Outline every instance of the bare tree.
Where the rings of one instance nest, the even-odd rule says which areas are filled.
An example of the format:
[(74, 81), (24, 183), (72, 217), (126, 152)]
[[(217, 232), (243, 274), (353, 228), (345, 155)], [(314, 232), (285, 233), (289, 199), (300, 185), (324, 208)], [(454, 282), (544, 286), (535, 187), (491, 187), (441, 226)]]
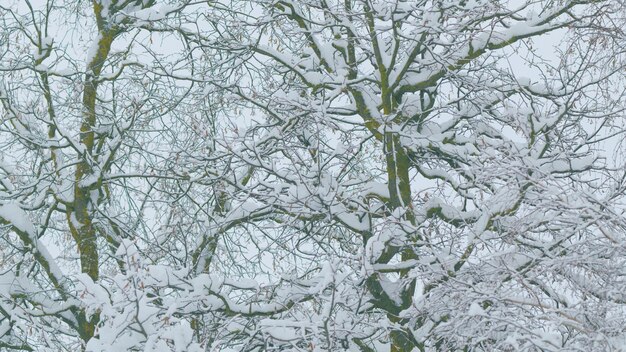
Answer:
[(623, 6), (620, 1), (427, 1), (163, 1), (152, 0), (24, 1), (0, 5), (0, 222), (3, 226), (0, 269), (0, 348), (30, 350), (157, 350), (431, 351), (440, 350), (620, 350), (624, 340), (624, 212), (623, 103)]
[[(607, 141), (622, 134), (623, 86), (617, 73), (621, 71), (620, 30), (613, 26), (624, 6), (617, 2), (589, 1), (529, 1), (513, 5), (495, 1), (253, 1), (216, 5), (212, 16), (225, 22), (219, 38), (207, 36), (201, 45), (230, 55), (243, 64), (220, 80), (209, 79), (219, 88), (231, 91), (241, 103), (267, 118), (247, 131), (246, 152), (234, 152), (258, 182), (234, 188), (288, 218), (277, 223), (292, 223), (298, 257), (307, 257), (299, 275), (306, 276), (308, 270), (325, 271), (318, 258), (350, 268), (341, 269), (346, 291), (335, 281), (332, 290), (315, 299), (326, 309), (303, 329), (301, 315), (292, 315), (292, 328), (314, 334), (325, 335), (324, 349), (338, 349), (338, 343), (376, 351), (376, 341), (389, 341), (392, 351), (479, 349), (505, 349), (614, 348), (622, 343), (612, 339), (620, 334), (622, 296), (609, 298), (603, 287), (623, 284), (618, 268), (622, 265), (619, 235), (624, 219), (612, 202), (622, 197), (622, 166), (603, 159)], [(555, 42), (555, 53), (533, 47), (544, 38)], [(606, 312), (595, 316), (590, 310)]]

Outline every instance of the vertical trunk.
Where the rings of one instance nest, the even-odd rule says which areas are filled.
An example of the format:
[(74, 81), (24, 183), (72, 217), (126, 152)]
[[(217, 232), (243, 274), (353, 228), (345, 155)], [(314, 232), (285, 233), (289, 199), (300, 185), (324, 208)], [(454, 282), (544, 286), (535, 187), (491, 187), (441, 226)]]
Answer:
[[(400, 281), (403, 285), (399, 294), (399, 302), (388, 295), (383, 288), (383, 284), (381, 274), (374, 273), (367, 281), (368, 288), (374, 299), (374, 304), (387, 313), (387, 319), (399, 327), (390, 332), (390, 352), (398, 352), (411, 351), (416, 347), (421, 348), (419, 342), (415, 341), (409, 327), (405, 326), (409, 323), (408, 319), (403, 319), (399, 315), (402, 311), (410, 307), (415, 292), (416, 280), (408, 278), (408, 270), (401, 270), (400, 275)], [(388, 208), (390, 212), (399, 209), (403, 211), (403, 219), (413, 226), (417, 225), (413, 211), (409, 171), (409, 158), (400, 141), (400, 136), (394, 132), (386, 132), (380, 136), (383, 143), (387, 174), (389, 195)], [(387, 264), (399, 253), (402, 261), (414, 259), (418, 257), (410, 246), (401, 248), (388, 245), (376, 261), (379, 264)], [(379, 67), (381, 78), (381, 88), (383, 113), (388, 116), (392, 113), (394, 108), (388, 84), (387, 73), (381, 60)]]
[[(390, 196), (388, 206), (391, 211), (401, 209), (404, 213), (403, 218), (412, 225), (416, 225), (412, 206), (411, 191), (409, 173), (409, 159), (404, 149), (401, 145), (399, 136), (394, 133), (387, 132), (384, 136), (384, 147), (386, 162), (388, 181), (388, 188)], [(411, 351), (416, 345), (408, 328), (395, 330), (390, 333), (391, 345), (391, 352)], [(400, 272), (400, 281), (405, 283), (400, 294), (401, 305), (396, 305), (395, 311), (400, 312), (410, 307), (415, 289), (415, 279), (408, 280), (408, 270), (404, 270)], [(395, 255), (399, 253), (402, 261), (413, 259), (417, 257), (412, 248), (393, 248), (391, 254), (384, 257), (379, 258), (380, 263), (387, 263)], [(403, 327), (409, 320), (398, 317), (397, 313), (388, 312), (388, 319), (392, 322)]]
[[(99, 191), (96, 181), (87, 183), (83, 181), (93, 173), (92, 164), (98, 158), (93, 153), (95, 138), (94, 128), (97, 122), (96, 115), (96, 107), (98, 83), (98, 78), (110, 51), (114, 35), (111, 30), (105, 29), (104, 21), (101, 15), (102, 5), (94, 0), (93, 5), (99, 34), (97, 38), (97, 47), (87, 65), (84, 81), (82, 104), (83, 104), (83, 120), (80, 127), (80, 141), (84, 149), (76, 166), (74, 185), (74, 202), (72, 207), (68, 207), (67, 220), (72, 235), (77, 245), (80, 257), (81, 272), (87, 274), (93, 281), (97, 281), (99, 277), (99, 254), (97, 246), (97, 233), (92, 221), (92, 216), (97, 200), (93, 199), (92, 194)], [(99, 320), (98, 313), (88, 318), (84, 311), (78, 314), (79, 332), (82, 339), (86, 342), (93, 337)]]

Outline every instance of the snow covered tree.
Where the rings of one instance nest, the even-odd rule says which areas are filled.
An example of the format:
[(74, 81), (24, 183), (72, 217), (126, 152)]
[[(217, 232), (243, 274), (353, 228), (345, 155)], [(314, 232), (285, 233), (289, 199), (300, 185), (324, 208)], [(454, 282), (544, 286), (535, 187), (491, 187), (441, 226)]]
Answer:
[[(230, 62), (242, 62), (220, 80), (209, 78), (218, 88), (230, 90), (240, 103), (267, 119), (248, 129), (243, 144), (248, 151), (233, 153), (252, 176), (247, 185), (234, 185), (233, 192), (285, 216), (278, 224), (291, 223), (290, 240), (298, 238), (294, 249), (307, 263), (299, 273), (333, 271), (333, 288), (315, 299), (322, 309), (305, 319), (294, 313), (284, 325), (309, 334), (313, 346), (333, 350), (341, 346), (376, 351), (384, 340), (393, 351), (428, 350), (496, 350), (608, 349), (622, 346), (623, 292), (621, 233), (622, 162), (603, 159), (606, 139), (622, 133), (623, 85), (616, 73), (623, 71), (620, 31), (611, 24), (624, 8), (620, 2), (592, 1), (530, 1), (513, 3), (488, 1), (315, 1), (251, 1), (215, 6), (213, 17), (220, 27), (218, 38), (208, 37), (202, 45), (230, 56)], [(553, 41), (557, 49), (535, 44), (541, 40)], [(321, 257), (330, 262), (332, 270), (318, 264)], [(302, 320), (312, 321), (303, 329)]]
[[(193, 319), (174, 317), (168, 297), (175, 301), (176, 289), (165, 289), (186, 266), (198, 234), (206, 231), (199, 217), (211, 210), (210, 179), (201, 185), (188, 175), (195, 166), (186, 153), (207, 153), (211, 146), (209, 125), (211, 108), (196, 98), (191, 85), (178, 83), (172, 74), (183, 68), (183, 72), (193, 72), (193, 58), (185, 48), (184, 37), (176, 29), (195, 20), (187, 17), (188, 3), (156, 4), (156, 0), (133, 1), (15, 1), (1, 4), (0, 98), (2, 103), (0, 217), (3, 226), (0, 295), (0, 349), (47, 350), (75, 349), (76, 345), (91, 350), (108, 349), (120, 351), (151, 343), (157, 351), (169, 346), (193, 351), (191, 336)], [(167, 281), (159, 281), (156, 277), (161, 263), (176, 273)], [(169, 48), (154, 43), (167, 40)], [(196, 201), (198, 193), (205, 195)]]
[(207, 2), (139, 0), (23, 1), (0, 4), (0, 240), (0, 348), (12, 350), (183, 351), (283, 351), (619, 350), (626, 342), (625, 218), (626, 162), (620, 142), (624, 131), (624, 36), (619, 25), (625, 6), (618, 0), (530, 0), (514, 2), (491, 0), (220, 0)]

